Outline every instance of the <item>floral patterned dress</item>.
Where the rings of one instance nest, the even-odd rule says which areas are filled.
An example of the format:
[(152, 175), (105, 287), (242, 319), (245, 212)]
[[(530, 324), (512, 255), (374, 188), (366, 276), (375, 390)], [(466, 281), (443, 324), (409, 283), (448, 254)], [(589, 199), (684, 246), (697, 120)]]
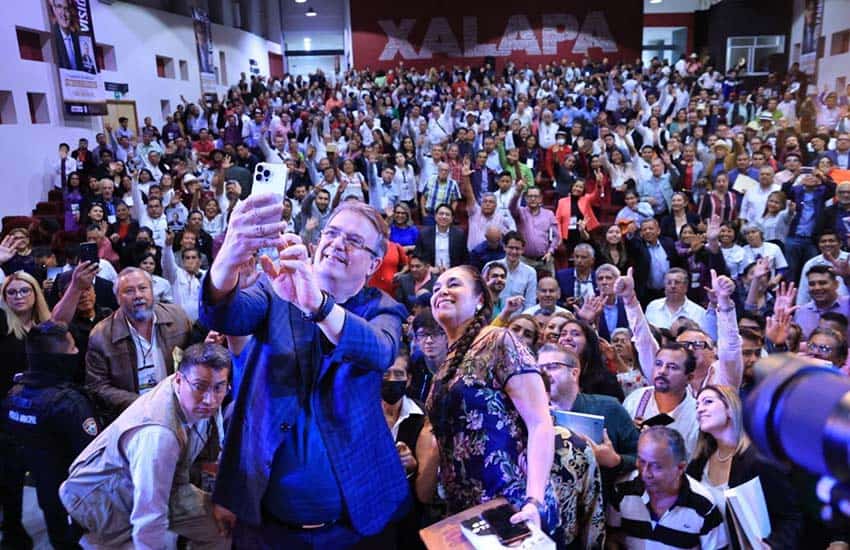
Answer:
[[(533, 356), (507, 329), (488, 327), (478, 336), (452, 379), (445, 380), (445, 369), (439, 373), (428, 400), (428, 409), (440, 447), (441, 467), (441, 481), (446, 493), (449, 513), (453, 514), (502, 495), (517, 508), (521, 507), (526, 495), (528, 431), (523, 421), (504, 388), (513, 375), (540, 374)], [(574, 482), (562, 467), (557, 454), (552, 475), (545, 491), (544, 529), (564, 548), (570, 539), (568, 522), (576, 519), (576, 506), (570, 508), (559, 501), (570, 498), (567, 493), (577, 493), (567, 487)], [(588, 450), (594, 471), (575, 472), (589, 474), (598, 495), (602, 489), (592, 452)], [(602, 517), (600, 500), (596, 516)], [(442, 368), (450, 363), (451, 353)]]

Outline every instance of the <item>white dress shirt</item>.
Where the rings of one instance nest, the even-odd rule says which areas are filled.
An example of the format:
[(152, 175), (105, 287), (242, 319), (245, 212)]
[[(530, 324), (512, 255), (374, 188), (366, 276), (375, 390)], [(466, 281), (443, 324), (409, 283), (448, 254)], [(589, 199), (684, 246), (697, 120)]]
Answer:
[(645, 316), (648, 322), (659, 328), (669, 329), (673, 322), (678, 318), (683, 316), (692, 320), (702, 327), (704, 323), (706, 312), (701, 306), (686, 298), (682, 306), (674, 311), (667, 306), (666, 298), (659, 298), (649, 303), (646, 309)]

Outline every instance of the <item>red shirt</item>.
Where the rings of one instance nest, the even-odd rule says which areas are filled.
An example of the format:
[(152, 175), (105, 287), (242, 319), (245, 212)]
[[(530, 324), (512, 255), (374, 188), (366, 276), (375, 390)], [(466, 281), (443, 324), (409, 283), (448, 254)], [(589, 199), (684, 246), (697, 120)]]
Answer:
[(396, 243), (391, 241), (387, 241), (387, 250), (378, 269), (372, 276), (367, 285), (382, 290), (391, 296), (394, 296), (394, 287), (393, 276), (401, 270), (408, 262), (407, 257), (402, 247)]

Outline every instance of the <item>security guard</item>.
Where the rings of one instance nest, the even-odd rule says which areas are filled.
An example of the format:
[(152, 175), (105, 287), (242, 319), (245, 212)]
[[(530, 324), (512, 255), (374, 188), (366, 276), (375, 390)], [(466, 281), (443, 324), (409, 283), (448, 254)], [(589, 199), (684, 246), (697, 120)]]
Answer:
[(83, 532), (78, 526), (68, 521), (68, 515), (58, 496), (59, 486), (67, 477), (69, 467), (74, 459), (98, 434), (99, 428), (92, 405), (84, 391), (72, 382), (78, 351), (65, 324), (47, 321), (32, 328), (27, 336), (26, 347), (29, 369), (16, 377), (16, 385), (12, 388), (3, 404), (2, 411), (7, 430), (24, 448), (36, 484), (38, 502), (45, 516), (50, 542), (55, 549), (79, 548), (78, 542)]

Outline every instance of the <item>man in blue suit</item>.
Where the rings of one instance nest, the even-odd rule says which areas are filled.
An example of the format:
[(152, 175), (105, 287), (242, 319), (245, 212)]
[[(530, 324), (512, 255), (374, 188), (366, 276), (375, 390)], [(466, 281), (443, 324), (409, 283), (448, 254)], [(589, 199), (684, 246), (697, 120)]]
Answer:
[(581, 298), (598, 293), (596, 278), (593, 268), (595, 253), (593, 247), (586, 243), (581, 243), (575, 246), (573, 253), (574, 267), (560, 270), (556, 272), (556, 278), (561, 290), (561, 305), (567, 307), (578, 306)]
[(79, 36), (76, 30), (75, 19), (73, 12), (75, 8), (72, 0), (48, 0), (54, 22), (52, 26), (53, 36), (58, 56), (58, 64), (62, 69), (85, 70), (80, 47)]
[(621, 274), (618, 268), (611, 264), (602, 264), (595, 270), (595, 274), (601, 300), (595, 301), (591, 310), (594, 318), (586, 320), (595, 324), (600, 337), (610, 342), (612, 333), (618, 328), (630, 328), (623, 301), (617, 297), (614, 291), (614, 283)]
[[(356, 544), (386, 547), (383, 537), (391, 536), (389, 524), (406, 513), (410, 495), (401, 463), (380, 408), (380, 388), (383, 372), (393, 363), (401, 338), (401, 325), (407, 314), (403, 307), (382, 292), (363, 286), (379, 266), (386, 247), (387, 226), (376, 209), (355, 201), (343, 204), (327, 220), (312, 259), (297, 235), (281, 234), (286, 225), (280, 222), (282, 204), (271, 195), (252, 195), (234, 209), (222, 247), (203, 283), (200, 320), (214, 330), (231, 335), (254, 335), (242, 353), (235, 373), (240, 379), (231, 423), (222, 454), (214, 495), (216, 518), (224, 531), (234, 528), (234, 545), (247, 548), (348, 548)], [(263, 255), (261, 260), (265, 274), (255, 285), (239, 289), (240, 271), (254, 265), (253, 252), (266, 246), (279, 249), (279, 268)]]

